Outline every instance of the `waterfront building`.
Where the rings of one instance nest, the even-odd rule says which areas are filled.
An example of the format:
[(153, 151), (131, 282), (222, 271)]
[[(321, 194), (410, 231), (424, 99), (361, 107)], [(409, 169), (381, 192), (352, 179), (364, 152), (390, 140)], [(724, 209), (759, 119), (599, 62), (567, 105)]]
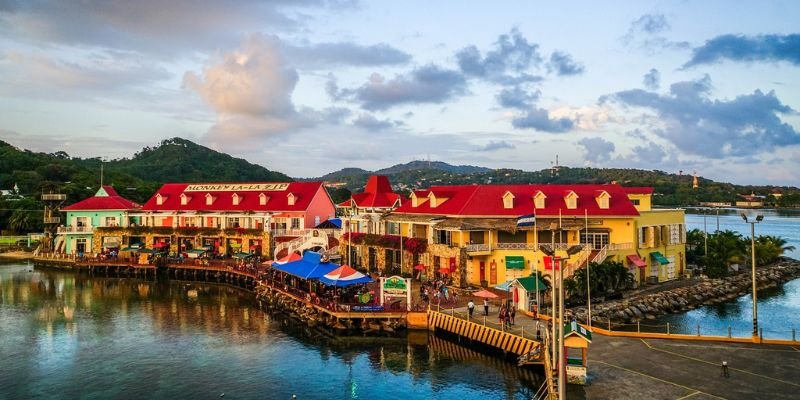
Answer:
[(135, 215), (140, 221), (140, 225), (105, 229), (121, 235), (126, 246), (153, 249), (168, 249), (172, 252), (204, 251), (220, 255), (235, 255), (252, 254), (271, 257), (292, 246), (301, 250), (305, 245), (326, 248), (328, 244), (326, 233), (311, 229), (335, 215), (335, 206), (321, 182), (291, 182), (287, 183), (173, 183), (162, 185)]
[[(364, 191), (360, 193), (353, 194), (351, 198), (337, 205), (342, 216), (345, 234), (357, 236), (361, 234), (370, 235), (399, 235), (399, 224), (382, 220), (384, 216), (402, 204), (402, 197), (393, 191), (389, 182), (388, 177), (375, 175), (368, 178)], [(399, 268), (400, 262), (400, 250), (398, 241), (398, 248), (380, 248), (373, 246), (351, 246), (349, 262), (355, 266), (366, 266), (387, 265), (391, 268)]]
[[(626, 188), (617, 184), (601, 185), (494, 185), (438, 186), (412, 192), (409, 199), (380, 218), (386, 226), (394, 226), (405, 246), (400, 271), (407, 273), (421, 269), (426, 277), (450, 275), (456, 285), (465, 284), (493, 286), (521, 277), (528, 276), (537, 270), (545, 272), (549, 258), (539, 249), (539, 244), (549, 244), (555, 248), (557, 256), (566, 258), (566, 250), (573, 245), (584, 245), (583, 250), (570, 258), (565, 264), (565, 275), (569, 276), (590, 262), (600, 263), (607, 259), (618, 261), (627, 266), (637, 282), (660, 282), (678, 277), (685, 269), (685, 229), (683, 209), (652, 209), (652, 188)], [(358, 248), (359, 262), (369, 269), (384, 269), (392, 266), (379, 254), (399, 248), (392, 235), (377, 233), (370, 236), (354, 236), (343, 240), (342, 244)], [(535, 214), (536, 226), (517, 228), (517, 217)]]
[(115, 230), (121, 227), (125, 227), (139, 223), (138, 217), (133, 216), (142, 206), (119, 195), (112, 186), (104, 185), (98, 190), (94, 196), (62, 208), (61, 211), (66, 212), (66, 224), (58, 227), (57, 230), (55, 251), (70, 254), (83, 254), (98, 253), (104, 250), (119, 249), (122, 244), (122, 235), (111, 232), (103, 233), (106, 228)]

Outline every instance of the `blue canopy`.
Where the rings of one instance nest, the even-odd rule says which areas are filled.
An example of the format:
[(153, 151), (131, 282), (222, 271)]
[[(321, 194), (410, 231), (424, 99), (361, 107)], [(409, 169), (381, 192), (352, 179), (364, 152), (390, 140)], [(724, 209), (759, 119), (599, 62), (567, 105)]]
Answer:
[(322, 254), (311, 251), (306, 251), (301, 260), (290, 262), (283, 264), (273, 264), (273, 268), (278, 270), (303, 279), (317, 279), (325, 275), (338, 268), (340, 265), (329, 262), (322, 262), (321, 258)]
[(318, 224), (315, 228), (322, 229), (341, 229), (341, 224), (342, 226), (341, 219), (339, 218), (331, 218)]
[(497, 289), (502, 290), (508, 292), (513, 281), (514, 280), (510, 280), (496, 286), (494, 287)]

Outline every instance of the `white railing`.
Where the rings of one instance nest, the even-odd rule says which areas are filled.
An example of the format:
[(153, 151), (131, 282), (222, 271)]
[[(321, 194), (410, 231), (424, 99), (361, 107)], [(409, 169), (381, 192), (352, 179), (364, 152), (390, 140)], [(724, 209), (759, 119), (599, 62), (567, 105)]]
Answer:
[(536, 250), (535, 244), (531, 243), (497, 243), (497, 249), (508, 250)]
[(598, 252), (595, 256), (590, 262), (598, 263), (598, 264), (603, 262), (606, 258), (609, 245), (604, 245)]
[(57, 228), (57, 233), (61, 234), (70, 233), (89, 233), (93, 232), (94, 227), (90, 226), (61, 226)]
[(271, 231), (271, 232), (273, 236), (301, 236), (305, 234), (306, 230), (304, 229), (275, 229)]
[(615, 243), (607, 245), (608, 251), (629, 250), (633, 249), (634, 247), (633, 243), (632, 242), (628, 242), (626, 243)]
[(288, 249), (288, 254), (291, 254), (292, 252), (299, 251), (315, 247), (320, 247), (327, 251), (328, 245), (328, 234), (320, 230), (309, 230), (301, 236), (289, 241), (276, 244), (273, 255), (276, 260), (277, 256), (282, 249)]
[(471, 252), (484, 252), (491, 251), (491, 246), (488, 244), (470, 244), (466, 246), (466, 250), (468, 253)]

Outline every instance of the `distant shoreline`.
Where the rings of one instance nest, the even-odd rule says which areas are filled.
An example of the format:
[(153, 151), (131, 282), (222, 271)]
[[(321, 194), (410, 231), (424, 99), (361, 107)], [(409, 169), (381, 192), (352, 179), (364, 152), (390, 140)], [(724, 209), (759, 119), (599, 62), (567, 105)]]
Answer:
[(34, 258), (33, 252), (20, 251), (11, 251), (7, 252), (0, 253), (0, 259), (15, 260), (29, 260)]

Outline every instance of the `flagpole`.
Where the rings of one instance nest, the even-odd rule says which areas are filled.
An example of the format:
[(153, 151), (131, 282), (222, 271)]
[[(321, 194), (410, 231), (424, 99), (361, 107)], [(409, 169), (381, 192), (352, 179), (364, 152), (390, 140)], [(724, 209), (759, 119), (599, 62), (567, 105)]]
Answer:
[[(587, 297), (588, 315), (588, 319), (587, 323), (590, 329), (592, 324), (591, 311), (590, 279), (590, 262), (592, 261), (587, 258), (586, 274), (587, 286)], [(591, 256), (591, 250), (588, 246), (588, 209), (585, 209), (585, 226), (584, 230), (585, 240), (585, 245), (584, 249), (588, 249)]]
[[(558, 283), (556, 272), (555, 256), (550, 256), (551, 260), (552, 281), (551, 286), (552, 285), (551, 319), (552, 331), (551, 337), (552, 349), (552, 366), (555, 367), (557, 359), (556, 327), (557, 323), (556, 318), (556, 302), (557, 294), (556, 287)], [(553, 231), (551, 223), (551, 245), (553, 250), (553, 254), (555, 254), (554, 229)], [(560, 220), (560, 208), (559, 210), (559, 222)]]
[[(536, 314), (538, 319), (538, 314), (541, 309), (540, 306), (540, 299), (539, 288), (538, 281), (539, 283), (538, 273), (539, 275), (538, 268), (538, 264), (534, 264), (535, 271), (534, 275), (536, 279)], [(536, 208), (535, 203), (533, 208), (534, 224), (534, 244), (535, 242), (534, 251), (538, 250), (538, 234), (536, 218)], [(538, 321), (537, 323), (537, 329), (538, 327)]]

